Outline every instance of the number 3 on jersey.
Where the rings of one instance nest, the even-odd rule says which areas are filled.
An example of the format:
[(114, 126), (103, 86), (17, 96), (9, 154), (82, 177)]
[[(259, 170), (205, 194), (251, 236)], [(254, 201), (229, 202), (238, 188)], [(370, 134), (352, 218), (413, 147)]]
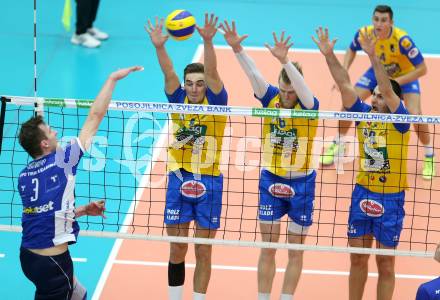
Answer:
[(36, 178), (32, 178), (32, 183), (34, 186), (33, 190), (34, 192), (34, 197), (33, 195), (30, 199), (31, 202), (39, 200), (38, 199), (39, 182), (40, 181)]

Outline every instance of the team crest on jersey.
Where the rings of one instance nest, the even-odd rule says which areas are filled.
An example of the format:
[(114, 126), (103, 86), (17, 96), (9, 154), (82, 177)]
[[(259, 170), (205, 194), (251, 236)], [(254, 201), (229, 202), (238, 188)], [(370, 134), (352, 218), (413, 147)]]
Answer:
[(387, 179), (387, 177), (385, 176), (381, 176), (380, 178), (379, 176), (379, 181), (382, 183), (386, 183)]
[(402, 47), (406, 49), (410, 49), (412, 46), (412, 44), (410, 40), (408, 39), (410, 38), (405, 37), (401, 42)]
[(194, 180), (184, 182), (181, 186), (181, 194), (186, 197), (191, 198), (197, 198), (201, 197), (206, 194), (206, 188), (204, 184), (202, 182)]
[(280, 183), (275, 183), (271, 185), (270, 185), (268, 189), (269, 193), (273, 196), (279, 198), (290, 198), (294, 196), (296, 194), (295, 193), (292, 187), (286, 184)]
[(374, 200), (368, 199), (363, 199), (360, 203), (360, 208), (367, 216), (374, 217), (379, 217), (383, 215), (385, 210), (382, 204)]

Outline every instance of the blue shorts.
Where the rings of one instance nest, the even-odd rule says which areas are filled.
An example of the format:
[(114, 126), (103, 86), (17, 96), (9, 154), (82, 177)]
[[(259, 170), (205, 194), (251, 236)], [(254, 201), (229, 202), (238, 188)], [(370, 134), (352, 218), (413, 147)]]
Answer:
[(69, 250), (61, 254), (52, 256), (44, 256), (34, 253), (29, 250), (24, 248), (20, 248), (20, 260), (22, 269), (24, 274), (35, 285), (36, 290), (34, 299), (39, 300), (39, 299), (44, 300), (70, 299), (74, 290), (73, 285), (73, 265)]
[[(220, 219), (222, 204), (223, 180), (223, 176), (197, 175), (182, 169), (168, 173), (168, 185), (166, 195), (166, 202), (164, 215), (165, 217), (165, 224), (180, 224), (189, 222), (195, 220), (201, 227), (209, 229), (218, 229), (220, 226)], [(183, 182), (175, 173), (182, 175)]]
[(304, 177), (293, 179), (287, 179), (273, 174), (267, 170), (262, 170), (259, 183), (260, 198), (259, 209), (259, 221), (277, 221), (286, 214), (297, 224), (301, 226), (307, 227), (312, 225), (313, 203), (315, 192), (315, 185), (316, 173), (314, 170), (311, 174)]
[(386, 194), (372, 192), (360, 185), (356, 184), (354, 191), (353, 189), (348, 225), (348, 237), (360, 237), (369, 234), (373, 234), (376, 240), (382, 244), (389, 247), (397, 247), (402, 229), (404, 216), (405, 216), (404, 205), (405, 192)]
[[(369, 68), (361, 77), (358, 81), (355, 86), (358, 87), (372, 91), (374, 90), (374, 89), (377, 85), (377, 81), (374, 72), (373, 68)], [(402, 94), (407, 94), (411, 93), (420, 94), (420, 85), (418, 80), (416, 80), (403, 85), (401, 85)]]

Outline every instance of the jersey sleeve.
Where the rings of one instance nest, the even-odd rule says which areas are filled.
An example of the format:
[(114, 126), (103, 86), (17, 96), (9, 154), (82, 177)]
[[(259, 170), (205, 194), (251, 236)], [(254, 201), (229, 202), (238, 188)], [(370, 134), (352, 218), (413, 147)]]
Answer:
[(77, 167), (85, 151), (78, 138), (74, 138), (65, 148), (58, 148), (56, 151), (56, 156), (55, 161), (58, 167), (62, 168), (67, 171), (72, 173), (71, 174), (76, 176)]
[(351, 43), (350, 44), (349, 48), (353, 51), (355, 52), (360, 50), (362, 49), (360, 44), (359, 41), (359, 31), (357, 31)]
[(352, 112), (368, 112), (371, 110), (371, 106), (362, 101), (359, 97), (358, 97), (356, 101), (351, 108), (346, 108), (347, 111)]
[(302, 109), (305, 110), (318, 110), (319, 108), (319, 102), (317, 98), (315, 96), (314, 98), (314, 104), (312, 108), (310, 109), (306, 108), (303, 104), (301, 100), (299, 98), (299, 103)]
[[(394, 127), (402, 134), (408, 132), (410, 128), (410, 124), (408, 123), (393, 123)], [(396, 114), (409, 114), (408, 110), (406, 108), (403, 103), (403, 101), (401, 101), (399, 106), (397, 110), (393, 113)]]
[(262, 103), (263, 107), (268, 107), (269, 104), (272, 99), (278, 94), (279, 94), (279, 90), (278, 88), (274, 86), (269, 84), (269, 85), (265, 94), (262, 98), (260, 98), (254, 94), (255, 98), (256, 98)]
[(405, 35), (400, 39), (399, 44), (400, 52), (408, 58), (414, 66), (421, 64), (424, 60), (423, 56), (419, 49), (416, 46), (412, 39), (407, 35)]
[(428, 300), (430, 299), (429, 295), (425, 289), (423, 284), (421, 285), (420, 285), (417, 291), (416, 298), (416, 300)]
[(185, 90), (183, 88), (179, 86), (171, 95), (165, 92), (166, 95), (169, 103), (184, 103), (184, 100), (186, 96)]
[(206, 95), (207, 99), (209, 104), (214, 105), (227, 105), (228, 99), (228, 95), (225, 88), (223, 86), (221, 91), (217, 94), (214, 93), (211, 89), (207, 88)]

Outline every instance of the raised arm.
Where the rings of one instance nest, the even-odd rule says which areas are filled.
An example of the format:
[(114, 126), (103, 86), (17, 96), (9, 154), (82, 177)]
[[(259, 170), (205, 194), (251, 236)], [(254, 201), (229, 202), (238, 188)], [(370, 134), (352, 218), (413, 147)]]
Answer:
[(279, 41), (275, 32), (273, 32), (274, 46), (272, 47), (265, 43), (265, 45), (269, 50), (273, 56), (279, 60), (286, 72), (297, 95), (301, 102), (306, 108), (311, 109), (314, 107), (314, 99), (313, 94), (309, 88), (306, 84), (304, 79), (301, 74), (288, 58), (288, 52), (291, 47), (294, 43), (289, 43), (291, 36), (286, 37), (284, 32), (281, 33), (280, 39)]
[(225, 41), (230, 45), (233, 50), (240, 65), (251, 83), (253, 90), (255, 94), (258, 98), (263, 98), (267, 91), (269, 85), (261, 73), (257, 68), (254, 61), (247, 55), (241, 44), (249, 35), (243, 35), (241, 36), (237, 33), (236, 28), (235, 21), (232, 21), (232, 26), (226, 21), (218, 26), (223, 30), (224, 34)]
[(334, 46), (336, 42), (336, 38), (331, 41), (329, 39), (328, 29), (320, 27), (316, 30), (317, 39), (312, 36), (313, 40), (318, 47), (320, 51), (324, 56), (332, 76), (336, 83), (341, 93), (342, 102), (345, 108), (351, 108), (355, 103), (358, 97), (354, 88), (350, 81), (349, 75), (347, 71), (341, 64), (334, 53)]
[(165, 90), (167, 94), (173, 94), (180, 85), (179, 79), (175, 71), (171, 60), (165, 48), (165, 44), (169, 37), (168, 35), (163, 35), (162, 31), (164, 22), (163, 18), (159, 20), (157, 16), (155, 19), (155, 24), (153, 25), (149, 19), (147, 23), (149, 24), (145, 25), (145, 29), (149, 35), (152, 43), (156, 50), (156, 54), (161, 68), (165, 78)]
[(375, 50), (375, 40), (364, 31), (360, 30), (360, 38), (359, 40), (362, 48), (367, 55), (368, 55), (373, 67), (377, 81), (380, 92), (384, 98), (385, 102), (392, 113), (394, 112), (399, 108), (401, 99), (394, 93), (391, 83), (387, 74), (384, 67), (376, 55)]
[(207, 15), (209, 14), (205, 13), (205, 23), (203, 28), (198, 26), (196, 27), (199, 33), (203, 40), (204, 44), (204, 66), (205, 80), (208, 87), (216, 94), (220, 93), (223, 87), (223, 83), (218, 72), (217, 67), (217, 61), (212, 39), (215, 35), (217, 31), (216, 25), (218, 21), (218, 17), (213, 14)]
[(143, 67), (138, 66), (134, 66), (129, 68), (121, 69), (112, 73), (106, 81), (91, 107), (87, 118), (79, 135), (79, 139), (84, 149), (88, 149), (90, 147), (92, 138), (96, 133), (100, 124), (106, 113), (112, 96), (112, 94), (117, 82), (125, 77), (132, 72), (137, 71), (143, 70)]
[(348, 71), (354, 60), (357, 52), (352, 50), (351, 48), (348, 48), (345, 53), (343, 63), (343, 67)]

